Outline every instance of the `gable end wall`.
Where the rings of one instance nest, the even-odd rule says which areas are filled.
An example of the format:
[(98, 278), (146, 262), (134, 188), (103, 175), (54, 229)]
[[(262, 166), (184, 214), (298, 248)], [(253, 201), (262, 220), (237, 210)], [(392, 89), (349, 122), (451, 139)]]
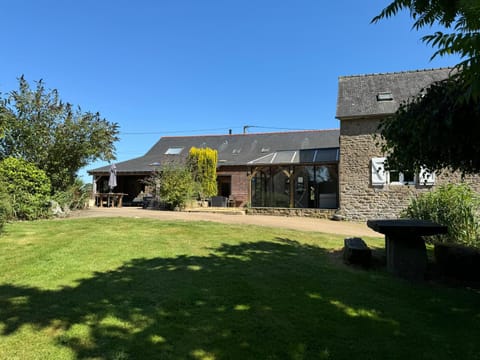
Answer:
[[(411, 198), (426, 191), (430, 191), (433, 187), (428, 187), (413, 185), (387, 185), (380, 187), (371, 185), (370, 162), (371, 158), (383, 156), (380, 149), (375, 145), (376, 141), (372, 135), (378, 132), (377, 128), (379, 123), (378, 119), (361, 118), (357, 119), (341, 120), (340, 129), (340, 150), (339, 175), (340, 208), (339, 213), (349, 220), (363, 221), (375, 218), (397, 218), (402, 210), (406, 208)], [(447, 183), (461, 183), (461, 174), (445, 172), (436, 176), (436, 186)], [(478, 192), (480, 192), (480, 176), (469, 176), (464, 179)]]

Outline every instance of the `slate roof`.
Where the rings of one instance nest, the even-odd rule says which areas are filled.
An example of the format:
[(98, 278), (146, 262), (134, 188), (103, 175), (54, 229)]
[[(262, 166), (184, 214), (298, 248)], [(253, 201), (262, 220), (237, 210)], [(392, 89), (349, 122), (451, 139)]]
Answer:
[[(143, 156), (122, 162), (116, 163), (117, 174), (140, 173), (150, 173), (153, 167), (149, 164), (157, 163), (162, 165), (170, 163), (178, 163), (185, 160), (191, 147), (209, 147), (218, 151), (218, 166), (233, 166), (246, 165), (255, 160), (279, 151), (294, 151), (310, 149), (316, 149), (339, 148), (339, 129), (333, 130), (324, 130), (289, 132), (218, 135), (167, 137), (163, 137)], [(110, 165), (91, 170), (87, 173), (100, 175), (108, 173)], [(170, 150), (182, 148), (180, 153), (175, 155), (165, 154)]]
[[(433, 83), (448, 78), (452, 71), (452, 68), (440, 68), (434, 69), (389, 73), (351, 76), (343, 76), (339, 77), (338, 95), (337, 100), (336, 118), (340, 119), (344, 119), (369, 116), (380, 116), (394, 113), (398, 108), (400, 104), (413, 96), (419, 94), (421, 90)], [(391, 94), (392, 100), (377, 101), (377, 94), (384, 94), (388, 99), (388, 94)]]

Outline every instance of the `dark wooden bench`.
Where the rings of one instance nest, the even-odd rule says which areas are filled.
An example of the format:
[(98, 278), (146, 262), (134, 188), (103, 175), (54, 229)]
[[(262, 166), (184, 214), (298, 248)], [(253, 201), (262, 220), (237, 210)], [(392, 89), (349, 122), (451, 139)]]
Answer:
[(369, 267), (371, 262), (371, 256), (372, 256), (370, 248), (367, 245), (361, 238), (353, 237), (355, 238), (345, 238), (344, 241), (343, 258), (345, 263), (359, 265), (366, 267)]
[(427, 265), (427, 256), (425, 242), (422, 236), (426, 236), (447, 233), (447, 227), (438, 224), (431, 221), (411, 219), (398, 219), (394, 220), (384, 219), (379, 219), (375, 220), (368, 220), (367, 225), (374, 230), (385, 235), (385, 241), (387, 270), (395, 275), (413, 280), (423, 280), (424, 278)]

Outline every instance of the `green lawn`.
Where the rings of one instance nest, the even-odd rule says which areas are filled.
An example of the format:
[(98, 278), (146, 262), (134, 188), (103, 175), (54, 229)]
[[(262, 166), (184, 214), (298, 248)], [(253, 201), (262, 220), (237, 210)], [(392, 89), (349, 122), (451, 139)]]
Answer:
[[(230, 226), (205, 222), (165, 222), (143, 219), (110, 218), (28, 222), (9, 224), (0, 238), (0, 359), (324, 359), (480, 359), (480, 295), (478, 291), (430, 284), (414, 284), (391, 277), (382, 270), (372, 271), (356, 270), (343, 265), (338, 257), (344, 237), (323, 234), (244, 226)], [(369, 245), (382, 246), (382, 239), (368, 239)]]

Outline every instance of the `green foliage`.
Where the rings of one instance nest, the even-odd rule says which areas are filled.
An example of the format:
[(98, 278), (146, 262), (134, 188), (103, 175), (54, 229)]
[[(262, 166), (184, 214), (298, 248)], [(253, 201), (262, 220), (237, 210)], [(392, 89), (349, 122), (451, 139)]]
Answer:
[(13, 219), (13, 210), (9, 195), (7, 194), (5, 190), (6, 184), (3, 184), (0, 180), (0, 232), (2, 232), (3, 228), (7, 221)]
[(186, 166), (165, 165), (160, 172), (156, 172), (145, 182), (155, 190), (154, 193), (160, 197), (161, 201), (164, 201), (169, 207), (174, 208), (178, 207), (181, 208), (185, 207), (188, 200), (192, 198), (195, 188), (195, 184), (190, 171)]
[(456, 54), (462, 60), (456, 67), (459, 72), (455, 77), (462, 79), (458, 84), (462, 91), (462, 99), (469, 100), (472, 96), (476, 101), (480, 100), (480, 2), (476, 0), (395, 0), (385, 8), (371, 22), (377, 22), (385, 18), (389, 18), (396, 15), (402, 10), (408, 10), (414, 22), (413, 28), (417, 30), (426, 27), (430, 27), (437, 24), (454, 32), (446, 33), (439, 31), (421, 38), (424, 42), (437, 48), (432, 57)]
[(457, 101), (463, 91), (453, 81), (446, 81), (432, 85), (424, 95), (416, 97), (409, 102), (400, 106), (396, 114), (383, 120), (380, 125), (380, 129), (383, 140), (382, 145), (382, 152), (389, 153), (388, 162), (390, 167), (414, 171), (422, 166), (427, 167), (430, 171), (448, 168), (453, 171), (458, 170), (464, 173), (480, 173), (480, 142), (478, 138), (480, 131), (480, 103), (476, 103), (471, 99), (462, 103)]
[(69, 186), (65, 191), (60, 191), (54, 194), (52, 199), (58, 202), (62, 209), (77, 210), (84, 209), (88, 203), (88, 201), (91, 197), (92, 193), (92, 188), (91, 184), (84, 184), (81, 179), (77, 178), (73, 185)]
[(7, 193), (13, 209), (13, 214), (16, 219), (20, 219), (31, 220), (46, 217), (49, 215), (48, 205), (51, 189), (50, 181), (46, 174), (43, 170), (39, 169), (33, 164), (21, 159), (9, 157), (0, 162), (0, 177), (1, 181), (4, 185), (5, 192)]
[(0, 158), (12, 157), (21, 158), (34, 164), (39, 168), (45, 171), (50, 179), (53, 191), (65, 190), (74, 183), (77, 171), (91, 162), (99, 159), (109, 161), (115, 159), (114, 148), (114, 142), (118, 140), (118, 125), (101, 118), (100, 113), (82, 112), (80, 108), (61, 101), (57, 90), (46, 90), (42, 80), (36, 82), (36, 88), (32, 89), (23, 76), (19, 80), (19, 89), (0, 99), (0, 127), (2, 134), (0, 141)]
[(442, 242), (471, 246), (476, 247), (480, 247), (480, 221), (479, 217), (480, 205), (480, 199), (479, 195), (466, 185), (462, 184), (458, 185), (448, 184), (437, 188), (433, 191), (423, 194), (412, 200), (407, 209), (402, 213), (402, 217), (430, 220), (446, 226), (448, 226), (448, 234), (436, 236), (434, 240)]
[(218, 151), (208, 148), (200, 148), (192, 147), (189, 152), (188, 163), (193, 175), (194, 180), (199, 183), (200, 197), (202, 198), (214, 196), (218, 193), (216, 178), (216, 171), (218, 159)]
[(432, 57), (455, 54), (462, 59), (451, 73), (449, 79), (432, 85), (406, 104), (402, 104), (396, 114), (382, 123), (380, 127), (381, 135), (384, 141), (383, 151), (389, 153), (388, 162), (391, 167), (413, 170), (425, 165), (430, 171), (448, 168), (466, 173), (480, 173), (480, 144), (477, 139), (480, 129), (480, 2), (476, 0), (395, 0), (371, 21), (376, 22), (396, 15), (403, 10), (408, 10), (414, 22), (413, 26), (416, 30), (437, 25), (450, 29), (452, 33), (446, 34), (440, 31), (423, 37), (423, 41), (437, 48)]

